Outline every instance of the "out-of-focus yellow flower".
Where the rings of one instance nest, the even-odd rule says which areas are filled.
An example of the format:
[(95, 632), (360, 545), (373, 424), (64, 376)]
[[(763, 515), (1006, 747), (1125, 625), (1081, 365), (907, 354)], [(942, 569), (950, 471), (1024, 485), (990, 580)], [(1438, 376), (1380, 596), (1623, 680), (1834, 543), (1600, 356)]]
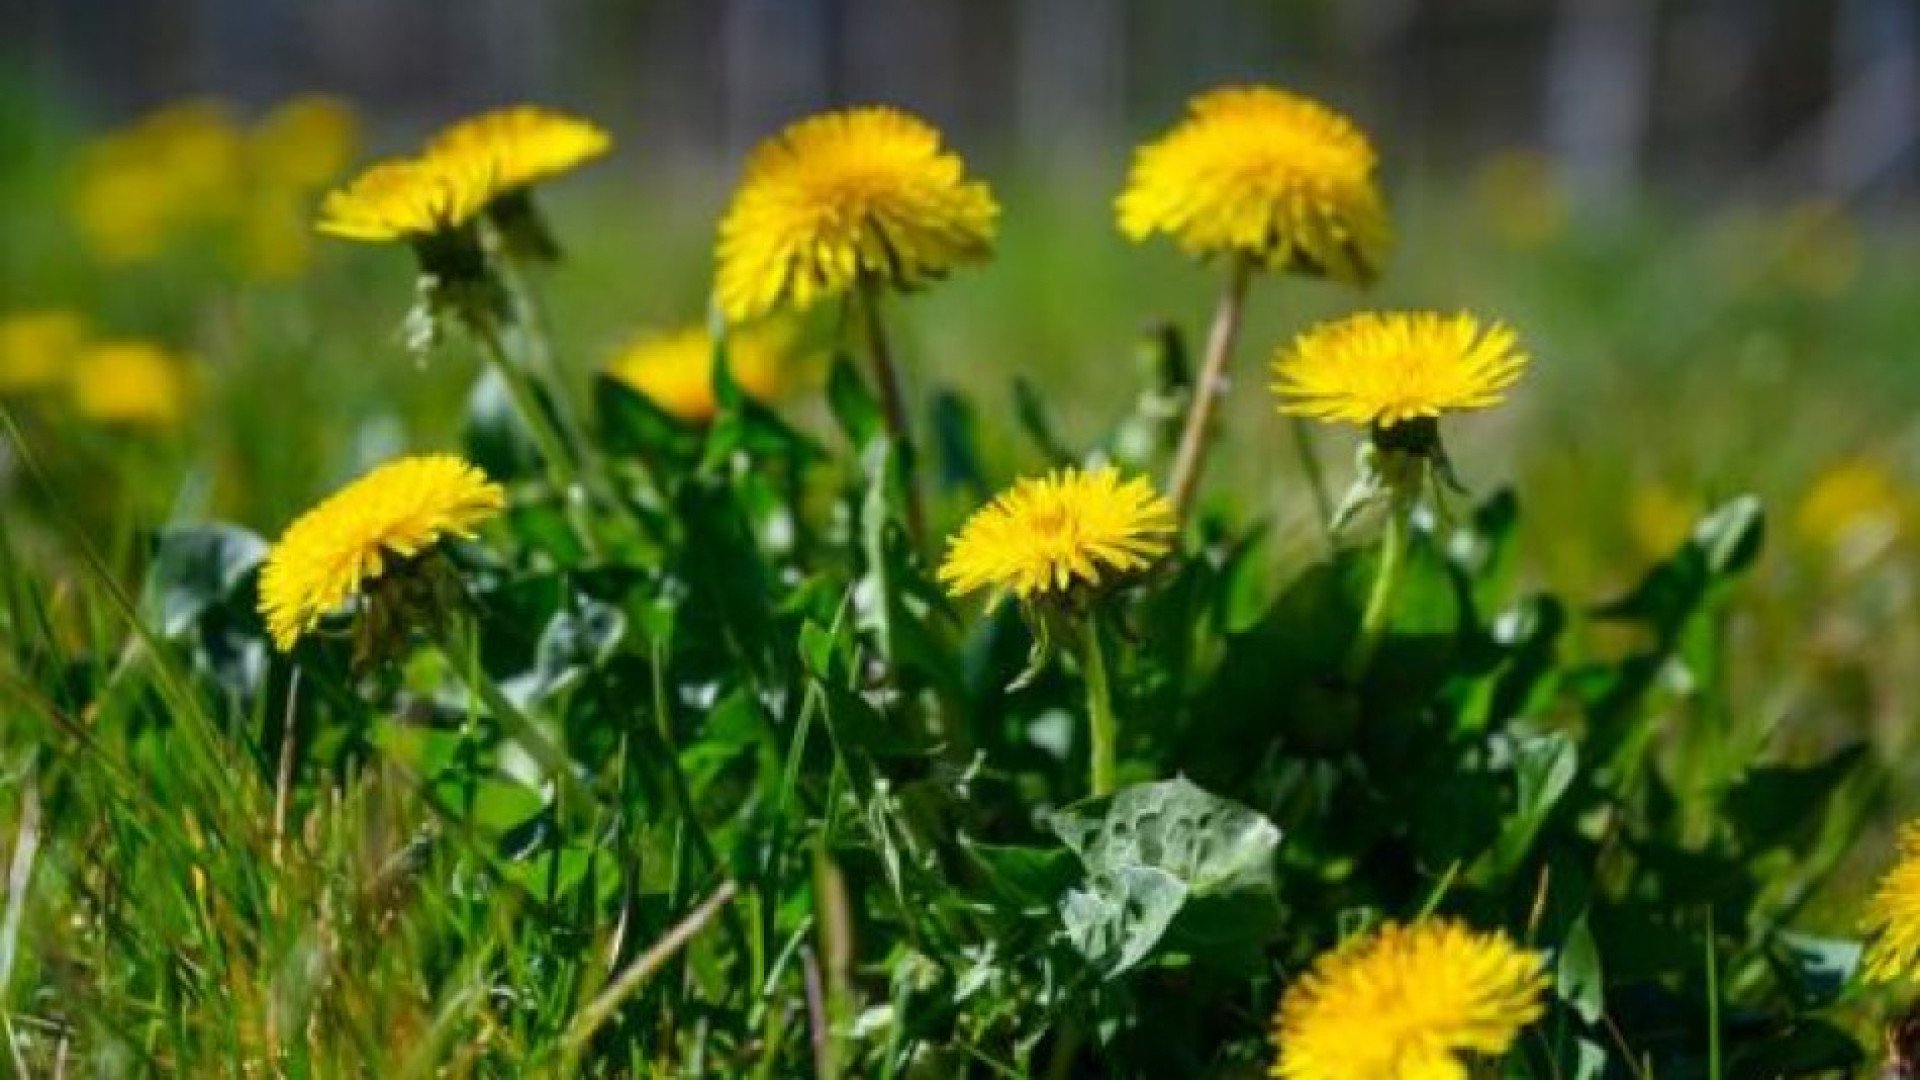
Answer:
[(849, 291), (863, 278), (906, 289), (989, 257), (999, 208), (985, 184), (967, 180), (963, 160), (942, 147), (940, 132), (917, 118), (892, 108), (870, 107), (818, 115), (798, 122), (756, 147), (720, 228), (716, 295), (728, 319), (743, 323), (780, 308), (801, 309)]
[(1860, 228), (1843, 206), (1830, 200), (1810, 200), (1793, 206), (1778, 220), (1777, 257), (1781, 274), (1789, 285), (1815, 297), (1834, 297), (1844, 292), (1859, 280), (1863, 260)]
[(1138, 148), (1127, 185), (1116, 204), (1120, 231), (1138, 242), (1157, 232), (1171, 236), (1191, 255), (1237, 253), (1270, 270), (1293, 270), (1362, 284), (1376, 278), (1391, 237), (1385, 206), (1375, 179), (1377, 157), (1365, 134), (1347, 118), (1307, 98), (1271, 87), (1220, 88), (1191, 99), (1188, 117), (1161, 138)]
[(1502, 392), (1519, 378), (1528, 361), (1512, 330), (1499, 322), (1484, 324), (1469, 314), (1448, 315), (1422, 313), (1364, 313), (1316, 326), (1282, 349), (1275, 361), (1276, 390), (1283, 413), (1386, 429), (1407, 420), (1437, 418), (1443, 413), (1491, 407), (1503, 401)]
[(1087, 471), (1067, 467), (1037, 479), (1023, 479), (973, 515), (952, 539), (937, 576), (954, 597), (989, 588), (998, 600), (1009, 594), (1023, 601), (1045, 594), (1063, 594), (1077, 586), (1095, 587), (1108, 579), (1142, 571), (1169, 550), (1175, 527), (1173, 508), (1144, 477), (1123, 480), (1116, 469), (1106, 466)]
[(505, 492), (476, 467), (453, 455), (430, 455), (403, 458), (381, 465), (321, 502), (293, 522), (270, 550), (260, 577), (260, 609), (278, 649), (288, 651), (322, 620), (365, 592), (364, 587), (405, 562), (425, 554), (447, 536), (466, 536), (505, 507)]
[(1699, 501), (1680, 495), (1667, 486), (1655, 482), (1634, 486), (1628, 501), (1627, 522), (1630, 534), (1638, 550), (1646, 556), (1664, 556), (1671, 553), (1688, 538), (1704, 510)]
[(415, 241), (454, 231), (469, 224), (498, 190), (493, 171), (484, 161), (436, 156), (385, 161), (368, 167), (344, 187), (328, 193), (321, 207), (319, 231), (342, 238), (370, 242)]
[(50, 310), (11, 313), (0, 317), (0, 394), (34, 392), (59, 385), (66, 380), (86, 340), (86, 323), (77, 315), (69, 311)]
[(74, 406), (80, 415), (100, 423), (158, 430), (176, 430), (185, 418), (190, 392), (189, 372), (185, 361), (157, 344), (133, 339), (93, 343), (82, 352), (71, 374)]
[(1900, 830), (1898, 855), (1895, 863), (1881, 879), (1867, 906), (1864, 928), (1873, 936), (1862, 959), (1862, 969), (1867, 981), (1877, 983), (1910, 982), (1920, 975), (1920, 822), (1910, 822)]
[(72, 207), (82, 235), (100, 260), (114, 264), (135, 263), (160, 256), (182, 233), (220, 218), (243, 192), (243, 136), (222, 105), (199, 101), (168, 107), (125, 129), (103, 137), (85, 152)]
[[(688, 326), (675, 331), (644, 333), (622, 348), (607, 365), (607, 372), (645, 396), (665, 412), (687, 422), (704, 424), (718, 411), (714, 388), (714, 341), (705, 326)], [(778, 399), (797, 382), (803, 360), (795, 354), (789, 335), (764, 323), (730, 331), (727, 340), (728, 371), (735, 383), (751, 398), (765, 403)]]
[(339, 177), (353, 161), (359, 145), (359, 119), (349, 103), (326, 94), (302, 94), (282, 102), (254, 126), (248, 138), (248, 155), (256, 184), (298, 192), (317, 191)]
[(428, 143), (427, 156), (443, 155), (466, 164), (462, 167), (492, 172), (496, 187), (503, 192), (521, 189), (573, 169), (606, 153), (612, 141), (606, 131), (589, 121), (537, 106), (523, 105), (492, 111), (452, 124)]
[(238, 223), (237, 254), (242, 266), (255, 278), (270, 281), (283, 281), (298, 277), (310, 265), (314, 246), (310, 202), (298, 191), (271, 189), (257, 191), (251, 196)]
[(1818, 475), (1797, 504), (1793, 519), (1795, 532), (1809, 547), (1835, 554), (1870, 557), (1897, 540), (1910, 522), (1913, 506), (1910, 495), (1883, 463), (1869, 458), (1857, 458), (1831, 466)]
[(1491, 222), (1497, 235), (1509, 246), (1530, 251), (1546, 244), (1564, 232), (1569, 213), (1568, 200), (1552, 160), (1537, 151), (1511, 149), (1494, 154), (1483, 163), (1474, 179), (1474, 190), (1482, 215)]
[(1547, 981), (1542, 954), (1518, 947), (1502, 933), (1478, 933), (1453, 920), (1433, 919), (1406, 925), (1389, 923), (1367, 936), (1322, 955), (1285, 994), (1275, 1018), (1273, 1040), (1279, 1057), (1271, 1073), (1282, 1080), (1465, 1080), (1470, 1074), (1463, 1055), (1496, 1056), (1506, 1053), (1524, 1026), (1541, 1016)]

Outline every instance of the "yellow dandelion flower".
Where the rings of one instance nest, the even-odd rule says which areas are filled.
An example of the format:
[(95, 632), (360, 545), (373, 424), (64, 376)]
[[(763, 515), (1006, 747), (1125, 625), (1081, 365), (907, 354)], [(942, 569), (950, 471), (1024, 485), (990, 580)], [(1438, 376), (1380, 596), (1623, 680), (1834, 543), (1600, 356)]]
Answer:
[(1920, 822), (1909, 822), (1900, 831), (1897, 858), (1894, 865), (1881, 879), (1867, 906), (1866, 927), (1872, 938), (1862, 958), (1864, 976), (1869, 982), (1882, 983), (1913, 980), (1920, 972)]
[(0, 394), (33, 392), (56, 386), (66, 378), (85, 341), (86, 328), (79, 316), (67, 311), (27, 311), (0, 316)]
[(1144, 570), (1169, 550), (1175, 529), (1173, 508), (1144, 477), (1123, 481), (1115, 468), (1105, 466), (1086, 471), (1067, 467), (1037, 479), (1023, 479), (977, 512), (951, 540), (938, 576), (954, 597), (991, 587), (998, 598), (1010, 593), (1024, 602), (1039, 594), (1065, 593), (1077, 584), (1096, 586), (1105, 578)]
[(1138, 242), (1157, 232), (1170, 235), (1189, 254), (1238, 253), (1267, 269), (1299, 271), (1362, 284), (1376, 277), (1390, 238), (1386, 209), (1375, 179), (1377, 157), (1365, 134), (1347, 118), (1310, 99), (1278, 89), (1254, 86), (1218, 89), (1193, 98), (1188, 117), (1161, 138), (1138, 148), (1127, 185), (1115, 204), (1121, 232)]
[(1366, 937), (1322, 955), (1286, 993), (1276, 1014), (1272, 1038), (1279, 1056), (1271, 1075), (1282, 1080), (1466, 1080), (1470, 1073), (1461, 1055), (1499, 1056), (1508, 1050), (1523, 1027), (1541, 1016), (1547, 982), (1542, 954), (1518, 947), (1501, 933), (1478, 934), (1459, 922), (1437, 918), (1404, 925), (1389, 923)]
[(608, 133), (591, 122), (540, 107), (524, 105), (496, 110), (463, 120), (445, 129), (430, 142), (426, 154), (475, 163), (494, 174), (496, 186), (503, 192), (521, 189), (572, 169), (606, 153), (611, 143)]
[(430, 455), (403, 458), (381, 465), (321, 502), (293, 522), (269, 552), (259, 581), (260, 609), (278, 649), (288, 651), (324, 617), (336, 611), (399, 562), (424, 554), (446, 536), (470, 536), (476, 527), (505, 508), (505, 492), (476, 467), (453, 455)]
[(749, 158), (742, 182), (720, 226), (716, 293), (728, 319), (745, 322), (780, 307), (799, 309), (850, 291), (863, 276), (906, 288), (941, 276), (960, 264), (981, 262), (990, 255), (998, 208), (986, 184), (967, 180), (962, 159), (943, 149), (939, 131), (917, 118), (892, 108), (870, 107), (820, 115), (801, 120), (760, 145)]
[(319, 231), (346, 239), (371, 242), (420, 240), (453, 231), (471, 222), (498, 190), (492, 168), (484, 161), (437, 156), (384, 161), (367, 168), (346, 186), (329, 193), (322, 204)]
[(1503, 401), (1502, 392), (1519, 378), (1529, 360), (1509, 327), (1497, 322), (1485, 325), (1469, 314), (1449, 316), (1431, 313), (1363, 313), (1314, 327), (1281, 351), (1275, 362), (1276, 390), (1282, 412), (1316, 419), (1388, 428), (1407, 420), (1438, 417), (1443, 413), (1491, 407)]
[(242, 133), (218, 102), (196, 101), (171, 106), (100, 139), (86, 150), (74, 188), (72, 212), (83, 238), (99, 260), (113, 265), (141, 262), (161, 256), (183, 232), (216, 219), (241, 191), (244, 172)]
[(1908, 499), (1898, 479), (1882, 463), (1865, 457), (1840, 463), (1823, 471), (1810, 486), (1796, 508), (1793, 520), (1796, 534), (1812, 548), (1870, 558), (1899, 538), (1909, 513)]
[(253, 128), (248, 137), (248, 156), (258, 179), (270, 185), (308, 192), (322, 187), (341, 175), (351, 163), (359, 143), (359, 120), (350, 103), (325, 94), (302, 94), (289, 99), (277, 106)]
[(77, 411), (86, 418), (106, 424), (169, 430), (178, 427), (185, 418), (190, 387), (185, 362), (157, 344), (141, 341), (105, 341), (84, 349), (70, 373), (73, 399)]
[[(713, 382), (714, 341), (705, 327), (696, 325), (673, 331), (644, 333), (622, 348), (607, 365), (607, 372), (648, 398), (662, 410), (690, 423), (705, 423), (718, 411)], [(797, 360), (787, 336), (762, 324), (733, 331), (728, 338), (729, 374), (747, 395), (761, 402), (773, 401), (789, 387)]]

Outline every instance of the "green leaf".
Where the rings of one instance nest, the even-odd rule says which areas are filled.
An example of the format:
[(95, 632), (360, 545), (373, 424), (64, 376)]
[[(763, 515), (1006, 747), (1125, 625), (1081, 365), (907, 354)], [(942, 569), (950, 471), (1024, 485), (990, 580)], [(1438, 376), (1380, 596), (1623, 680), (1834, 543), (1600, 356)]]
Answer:
[(1856, 1068), (1867, 1059), (1856, 1041), (1842, 1029), (1827, 1021), (1818, 1019), (1801, 1019), (1764, 1038), (1747, 1041), (1732, 1050), (1727, 1067), (1728, 1080), (1781, 1080), (1792, 1077), (1828, 1075)]
[(847, 355), (841, 354), (836, 356), (830, 370), (827, 385), (827, 398), (830, 410), (839, 427), (857, 453), (862, 451), (885, 430), (879, 404)]
[(1013, 907), (1047, 909), (1053, 907), (1078, 878), (1077, 862), (1072, 853), (1064, 849), (985, 844), (962, 838), (962, 847), (981, 869), (985, 882), (997, 897)]
[(208, 609), (224, 604), (233, 597), (249, 574), (262, 564), (269, 546), (253, 532), (229, 524), (170, 526), (161, 530), (156, 539), (143, 595), (143, 609), (165, 636), (174, 637), (187, 632)]
[(657, 466), (686, 466), (696, 457), (701, 437), (697, 430), (663, 411), (655, 403), (623, 381), (603, 373), (595, 376), (591, 391), (595, 414), (604, 448), (611, 454), (636, 456)]
[(1776, 936), (1776, 943), (1769, 956), (1798, 1005), (1805, 1010), (1825, 1008), (1837, 1002), (1851, 981), (1864, 953), (1862, 943), (1854, 939), (1829, 938), (1783, 931)]
[(1240, 804), (1217, 797), (1183, 779), (1127, 787), (1110, 798), (1083, 803), (1049, 816), (1046, 823), (1081, 860), (1086, 879), (1062, 899), (1059, 911), (1075, 949), (1110, 978), (1140, 965), (1164, 944), (1228, 963), (1248, 960), (1278, 930), (1279, 914), (1274, 857), (1282, 834), (1267, 818)]
[(1520, 867), (1549, 816), (1570, 787), (1578, 772), (1578, 748), (1566, 734), (1556, 733), (1512, 739), (1513, 769), (1517, 791), (1513, 813), (1506, 819), (1490, 856), (1490, 871), (1496, 880), (1504, 879)]
[(1742, 849), (1754, 855), (1818, 832), (1823, 815), (1813, 811), (1828, 805), (1829, 797), (1870, 759), (1869, 747), (1861, 742), (1842, 748), (1823, 761), (1810, 766), (1764, 766), (1751, 769), (1728, 794), (1723, 805), (1723, 816), (1741, 839)]
[(1052, 422), (1041, 394), (1023, 375), (1015, 378), (1013, 385), (1016, 421), (1051, 466), (1071, 465), (1077, 458), (1056, 436)]
[(1560, 945), (1556, 959), (1553, 983), (1555, 991), (1587, 1024), (1597, 1023), (1604, 1011), (1604, 975), (1601, 956), (1586, 913), (1582, 912), (1570, 925)]

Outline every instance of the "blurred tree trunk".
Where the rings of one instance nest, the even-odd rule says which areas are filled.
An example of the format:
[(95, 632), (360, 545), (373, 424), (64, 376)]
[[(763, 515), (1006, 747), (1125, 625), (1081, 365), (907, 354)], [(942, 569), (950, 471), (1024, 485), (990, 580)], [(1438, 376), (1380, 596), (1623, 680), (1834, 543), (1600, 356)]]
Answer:
[(1028, 0), (1018, 6), (1014, 74), (1017, 88), (1016, 115), (1023, 158), (1045, 180), (1069, 184), (1091, 168), (1111, 172), (1118, 161), (1106, 161), (1123, 142), (1124, 70), (1126, 40), (1123, 5), (1107, 0)]

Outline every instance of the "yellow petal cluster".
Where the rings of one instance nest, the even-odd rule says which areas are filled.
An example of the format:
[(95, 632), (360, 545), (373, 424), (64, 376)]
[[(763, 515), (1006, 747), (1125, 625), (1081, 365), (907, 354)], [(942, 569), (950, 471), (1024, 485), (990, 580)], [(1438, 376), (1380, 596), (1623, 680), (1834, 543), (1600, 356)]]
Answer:
[[(607, 365), (607, 372), (646, 397), (665, 412), (689, 423), (705, 423), (718, 411), (714, 385), (715, 344), (705, 325), (693, 325), (671, 331), (644, 333), (623, 347)], [(727, 341), (728, 370), (735, 383), (750, 397), (763, 402), (775, 400), (790, 384), (796, 359), (787, 336), (763, 324), (730, 332)]]
[(82, 417), (104, 424), (162, 430), (176, 430), (186, 418), (190, 387), (186, 362), (159, 345), (142, 340), (102, 341), (84, 348), (71, 373), (72, 402)]
[(1873, 936), (1862, 958), (1862, 971), (1869, 983), (1912, 982), (1920, 975), (1920, 822), (1910, 822), (1900, 831), (1898, 855), (1894, 865), (1881, 879), (1867, 906), (1866, 929)]
[(272, 180), (275, 186), (291, 190), (314, 191), (333, 181), (349, 167), (359, 144), (359, 118), (349, 103), (326, 94), (301, 94), (280, 103), (256, 124), (248, 136), (247, 153), (255, 175)]
[(113, 265), (138, 263), (159, 257), (182, 232), (215, 222), (237, 202), (244, 188), (244, 134), (223, 106), (213, 101), (192, 101), (170, 106), (97, 140), (85, 151), (73, 195), (72, 212), (82, 237), (100, 261)]
[(72, 312), (60, 310), (13, 312), (0, 317), (0, 394), (25, 393), (48, 389), (65, 382), (85, 342), (87, 333), (84, 321)]
[(1542, 954), (1519, 947), (1500, 933), (1477, 933), (1455, 920), (1435, 919), (1408, 924), (1391, 924), (1317, 958), (1310, 971), (1288, 989), (1276, 1014), (1273, 1038), (1278, 1056), (1271, 1075), (1284, 1080), (1467, 1080), (1471, 1074), (1463, 1055), (1498, 1056), (1510, 1048), (1522, 1028), (1542, 1015), (1546, 979)]
[(1800, 539), (1812, 548), (1835, 554), (1869, 556), (1887, 548), (1919, 520), (1912, 496), (1899, 479), (1882, 461), (1864, 457), (1836, 463), (1817, 475), (1794, 510), (1793, 525)]
[(369, 167), (344, 187), (329, 193), (322, 204), (319, 231), (346, 239), (371, 242), (406, 241), (426, 238), (461, 228), (470, 222), (498, 192), (493, 171), (484, 161), (438, 157), (387, 160)]
[(749, 158), (744, 177), (720, 226), (716, 295), (727, 318), (740, 323), (780, 308), (800, 309), (850, 291), (863, 276), (897, 287), (910, 287), (990, 256), (999, 209), (985, 184), (967, 180), (963, 160), (943, 148), (939, 131), (917, 118), (892, 108), (870, 107), (819, 115), (799, 121), (760, 145)]
[(1310, 99), (1278, 89), (1256, 86), (1218, 89), (1193, 98), (1187, 117), (1161, 138), (1138, 148), (1126, 187), (1115, 204), (1121, 231), (1136, 242), (1163, 232), (1192, 255), (1239, 254), (1270, 270), (1295, 270), (1357, 284), (1375, 279), (1391, 239), (1386, 210), (1375, 176), (1377, 157), (1365, 134), (1347, 118)]
[(1024, 601), (1041, 594), (1064, 593), (1077, 584), (1094, 586), (1109, 578), (1145, 569), (1169, 550), (1175, 518), (1172, 507), (1144, 477), (1123, 480), (1115, 468), (1105, 466), (1089, 470), (1064, 468), (1040, 478), (1023, 479), (973, 515), (951, 542), (937, 576), (955, 597), (988, 587), (999, 597), (1010, 594)]
[(260, 578), (260, 608), (277, 647), (286, 652), (325, 616), (336, 611), (389, 569), (392, 562), (419, 556), (448, 535), (465, 536), (505, 507), (504, 490), (473, 465), (451, 454), (405, 457), (377, 467), (306, 512), (288, 527), (269, 553)]
[(521, 105), (481, 114), (450, 125), (429, 143), (426, 156), (450, 158), (465, 168), (490, 173), (497, 188), (503, 192), (521, 189), (572, 169), (604, 154), (612, 143), (606, 131), (586, 120), (537, 106)]
[(1484, 324), (1469, 314), (1363, 313), (1313, 327), (1282, 349), (1275, 360), (1275, 388), (1282, 412), (1321, 420), (1387, 428), (1409, 420), (1438, 417), (1444, 413), (1492, 407), (1503, 400), (1503, 391), (1517, 381), (1529, 361), (1512, 330), (1499, 322)]

